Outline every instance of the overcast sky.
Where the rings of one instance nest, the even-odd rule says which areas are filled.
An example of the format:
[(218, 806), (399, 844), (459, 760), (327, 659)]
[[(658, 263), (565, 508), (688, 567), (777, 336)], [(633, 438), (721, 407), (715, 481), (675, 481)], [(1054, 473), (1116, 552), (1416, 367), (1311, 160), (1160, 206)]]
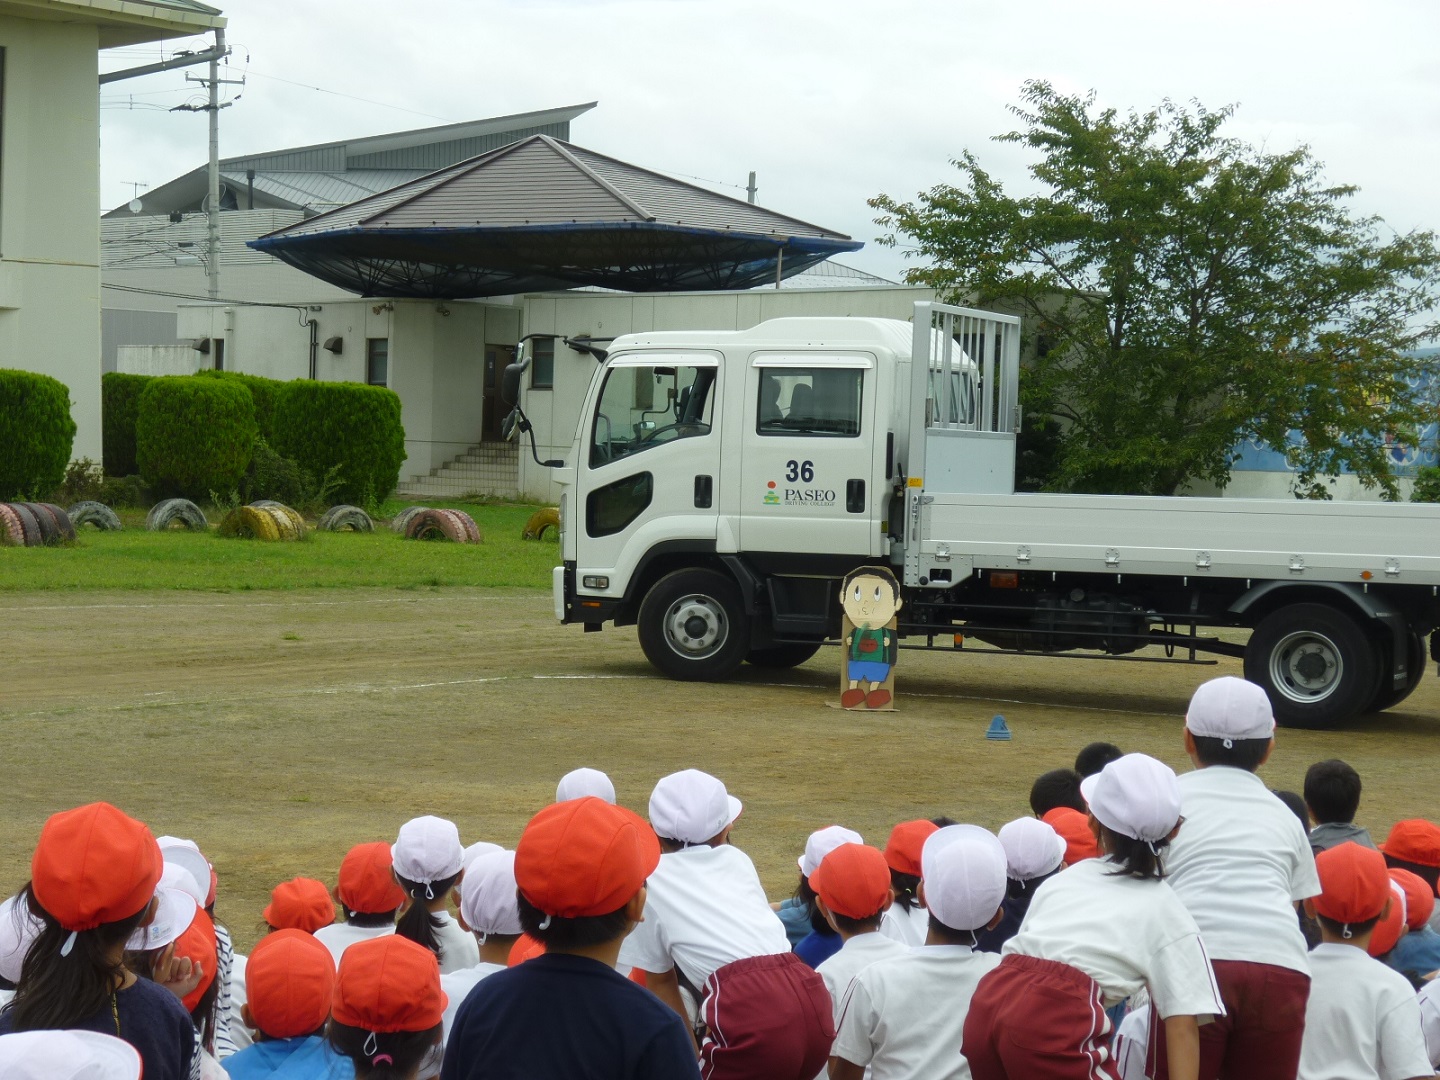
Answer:
[[(572, 123), (573, 142), (647, 168), (695, 179), (742, 198), (747, 172), (757, 171), (760, 204), (866, 241), (866, 248), (841, 260), (887, 277), (898, 277), (906, 264), (900, 253), (880, 246), (867, 199), (881, 192), (904, 198), (957, 175), (948, 161), (967, 148), (1006, 183), (1025, 185), (1025, 151), (989, 141), (1015, 124), (1008, 110), (1024, 80), (1044, 77), (1065, 91), (1097, 91), (1101, 105), (1142, 109), (1169, 98), (1240, 106), (1228, 132), (1278, 151), (1308, 143), (1333, 182), (1356, 183), (1355, 211), (1382, 216), (1397, 231), (1440, 226), (1440, 2), (1371, 0), (1367, 4), (1289, 0), (1154, 2), (1028, 0), (1007, 5), (959, 0), (345, 0), (235, 0), (224, 7), (234, 52), (226, 77), (247, 79), (234, 106), (221, 112), (221, 157), (598, 100), (599, 106)], [(107, 209), (130, 200), (133, 180), (155, 187), (205, 162), (206, 115), (166, 110), (201, 95), (181, 70), (102, 87), (102, 202)], [(102, 53), (102, 69), (132, 66), (158, 57), (154, 46)]]

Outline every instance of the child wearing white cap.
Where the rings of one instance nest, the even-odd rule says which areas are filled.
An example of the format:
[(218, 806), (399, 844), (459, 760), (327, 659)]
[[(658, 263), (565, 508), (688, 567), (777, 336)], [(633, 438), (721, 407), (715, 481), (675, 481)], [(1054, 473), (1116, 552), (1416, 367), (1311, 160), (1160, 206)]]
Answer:
[(973, 996), (964, 1029), (963, 1050), (975, 1080), (1027, 1080), (1031, 1077), (1087, 1079), (1113, 1076), (1109, 1045), (1111, 1026), (1105, 1010), (1147, 988), (1153, 1007), (1170, 1033), (1170, 1071), (1176, 1080), (1194, 1080), (1198, 1066), (1198, 1025), (1224, 1010), (1196, 923), (1163, 878), (1162, 853), (1180, 828), (1180, 794), (1175, 774), (1161, 762), (1137, 753), (1118, 759), (1082, 783), (1102, 857), (1083, 860), (1056, 875), (1037, 890), (1018, 934), (1005, 944), (1000, 966), (983, 980)]
[(828, 995), (820, 977), (793, 955), (781, 921), (771, 909), (751, 859), (727, 841), (742, 806), (716, 777), (691, 769), (666, 776), (657, 783), (649, 802), (649, 819), (663, 850), (658, 867), (649, 876), (644, 919), (622, 943), (618, 962), (644, 971), (647, 987), (688, 1021), (681, 993), (682, 977), (700, 1003), (708, 1036), (701, 1047), (702, 1075), (708, 1079), (763, 1076), (770, 1080), (812, 1080), (824, 1065), (834, 1034)]
[(795, 898), (804, 908), (810, 925), (810, 931), (793, 946), (794, 951), (809, 967), (816, 968), (840, 950), (843, 940), (820, 912), (816, 903), (816, 894), (810, 879), (826, 855), (841, 845), (847, 843), (864, 844), (860, 834), (839, 825), (831, 825), (814, 832), (808, 837), (804, 852), (797, 860), (800, 873)]
[(616, 796), (613, 784), (607, 774), (594, 768), (582, 767), (565, 774), (558, 783), (555, 802), (565, 802), (589, 796), (597, 797), (612, 805), (616, 804)]
[(395, 933), (429, 949), (436, 954), (442, 975), (472, 967), (479, 963), (479, 951), (473, 936), (462, 929), (447, 909), (450, 890), (461, 881), (464, 871), (464, 852), (457, 827), (451, 821), (433, 816), (422, 816), (409, 821), (402, 826), (391, 850), (394, 877), (409, 898), (409, 906), (399, 918)]
[(1000, 922), (993, 928), (978, 934), (978, 948), (986, 952), (999, 953), (1005, 942), (1017, 933), (1036, 890), (1041, 885), (1063, 869), (1067, 846), (1065, 841), (1052, 826), (1037, 818), (1022, 818), (1008, 823), (999, 830), (998, 837), (1006, 854), (1007, 889)]
[[(1268, 698), (1261, 687), (1232, 676), (1204, 682), (1194, 693), (1185, 718), (1184, 747), (1196, 768), (1179, 779), (1184, 826), (1167, 861), (1170, 883), (1199, 926), (1226, 1008), (1226, 1016), (1202, 1029), (1200, 1079), (1293, 1080), (1299, 1063), (1310, 972), (1305, 940), (1296, 917), (1295, 904), (1320, 893), (1312, 849), (1301, 822), (1269, 791), (1256, 772), (1273, 750), (1275, 723)], [(1166, 1080), (1163, 1028), (1156, 1033), (1157, 1080)]]
[(139, 1052), (127, 1042), (110, 1035), (84, 1030), (41, 1030), (0, 1035), (0, 1080), (141, 1080), (142, 1062)]
[(874, 1080), (922, 1077), (932, 1080), (968, 1080), (970, 1073), (960, 1049), (969, 1000), (980, 980), (1000, 963), (999, 957), (974, 950), (976, 932), (997, 922), (1006, 888), (1006, 858), (998, 838), (974, 825), (953, 825), (937, 830), (925, 841), (921, 857), (921, 891), (929, 913), (929, 928), (925, 945), (865, 967), (854, 976), (843, 1004), (829, 1070), (830, 1080), (861, 1080), (868, 1066)]

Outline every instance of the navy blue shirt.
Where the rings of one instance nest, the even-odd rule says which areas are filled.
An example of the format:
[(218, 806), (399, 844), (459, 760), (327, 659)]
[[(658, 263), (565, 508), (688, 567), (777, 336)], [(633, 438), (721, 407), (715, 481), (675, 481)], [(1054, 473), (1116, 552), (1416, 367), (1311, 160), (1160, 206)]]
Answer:
[[(116, 1014), (119, 1021), (118, 1035), (140, 1053), (145, 1080), (186, 1080), (199, 1074), (199, 1039), (190, 1017), (179, 1000), (168, 990), (145, 978), (138, 978), (133, 986), (116, 992), (113, 1010), (110, 998), (96, 1014), (66, 1025), (71, 1029), (87, 1030), (115, 1036), (117, 1032)], [(13, 1031), (13, 1008), (8, 1008), (0, 1014), (0, 1035)]]
[(440, 1080), (625, 1080), (683, 1080), (699, 1076), (696, 1053), (690, 1036), (678, 1015), (655, 996), (598, 961), (566, 954), (548, 953), (480, 981), (460, 1005), (445, 1050)]

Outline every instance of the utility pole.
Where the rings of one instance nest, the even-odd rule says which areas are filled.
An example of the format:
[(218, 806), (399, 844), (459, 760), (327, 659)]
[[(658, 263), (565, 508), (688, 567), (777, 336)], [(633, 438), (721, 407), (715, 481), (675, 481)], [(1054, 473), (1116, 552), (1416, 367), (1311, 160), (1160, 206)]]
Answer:
[(209, 53), (209, 78), (198, 78), (187, 74), (185, 79), (206, 84), (208, 91), (208, 105), (178, 105), (181, 111), (205, 111), (209, 113), (208, 191), (206, 201), (207, 223), (207, 254), (206, 267), (209, 297), (213, 300), (219, 298), (220, 198), (218, 111), (232, 104), (219, 102), (220, 85), (243, 85), (243, 80), (221, 80), (219, 70), (219, 61), (229, 54), (224, 29), (215, 29), (215, 48)]
[(752, 170), (749, 173), (747, 190), (748, 202), (752, 204), (756, 203), (756, 197), (758, 189), (756, 185), (756, 172)]

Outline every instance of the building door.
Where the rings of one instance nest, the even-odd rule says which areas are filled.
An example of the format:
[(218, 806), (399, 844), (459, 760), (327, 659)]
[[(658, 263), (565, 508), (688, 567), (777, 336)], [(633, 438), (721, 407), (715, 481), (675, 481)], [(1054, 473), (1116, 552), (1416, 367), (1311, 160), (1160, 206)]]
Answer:
[(490, 344), (485, 347), (484, 360), (481, 441), (501, 441), (501, 425), (510, 408), (503, 401), (500, 394), (501, 377), (505, 368), (515, 360), (515, 346)]

